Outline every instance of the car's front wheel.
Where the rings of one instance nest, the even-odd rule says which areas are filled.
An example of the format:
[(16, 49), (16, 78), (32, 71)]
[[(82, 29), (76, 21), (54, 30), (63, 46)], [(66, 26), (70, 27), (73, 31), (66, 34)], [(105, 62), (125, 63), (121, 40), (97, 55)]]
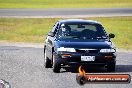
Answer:
[(45, 68), (51, 68), (52, 66), (51, 61), (47, 56), (46, 52), (44, 52), (44, 64)]
[(53, 55), (53, 72), (58, 73), (60, 72), (61, 66), (60, 62), (58, 61), (57, 60)]

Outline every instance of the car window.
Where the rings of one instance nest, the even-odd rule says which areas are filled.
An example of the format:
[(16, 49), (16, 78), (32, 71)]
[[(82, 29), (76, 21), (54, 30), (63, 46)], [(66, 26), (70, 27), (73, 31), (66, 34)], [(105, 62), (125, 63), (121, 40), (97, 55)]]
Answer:
[(59, 32), (59, 36), (62, 37), (63, 37), (67, 38), (68, 36), (68, 38), (71, 37), (75, 36), (78, 37), (95, 38), (100, 38), (98, 37), (105, 38), (106, 38), (106, 35), (103, 29), (102, 25), (96, 24), (90, 24), (84, 23), (86, 24), (82, 23), (83, 24), (79, 23), (73, 23), (71, 24), (63, 24), (64, 26), (60, 28)]

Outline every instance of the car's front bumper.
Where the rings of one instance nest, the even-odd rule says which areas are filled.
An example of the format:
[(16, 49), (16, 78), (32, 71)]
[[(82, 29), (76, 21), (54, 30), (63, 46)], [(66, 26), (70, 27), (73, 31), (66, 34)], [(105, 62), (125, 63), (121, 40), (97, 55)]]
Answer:
[[(115, 63), (116, 61), (116, 54), (114, 53), (101, 53), (87, 54), (73, 53), (62, 53), (58, 54), (54, 54), (56, 59), (62, 64), (67, 65), (105, 65), (109, 63)], [(95, 60), (93, 61), (81, 61), (81, 56), (95, 56)]]

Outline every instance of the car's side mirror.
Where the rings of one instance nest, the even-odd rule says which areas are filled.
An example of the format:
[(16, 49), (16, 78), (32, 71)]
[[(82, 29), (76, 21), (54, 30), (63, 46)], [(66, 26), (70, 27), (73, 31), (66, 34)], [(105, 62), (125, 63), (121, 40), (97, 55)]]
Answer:
[(48, 36), (54, 37), (54, 32), (50, 32), (49, 31)]
[(115, 36), (115, 34), (110, 33), (109, 36), (109, 38), (114, 38)]

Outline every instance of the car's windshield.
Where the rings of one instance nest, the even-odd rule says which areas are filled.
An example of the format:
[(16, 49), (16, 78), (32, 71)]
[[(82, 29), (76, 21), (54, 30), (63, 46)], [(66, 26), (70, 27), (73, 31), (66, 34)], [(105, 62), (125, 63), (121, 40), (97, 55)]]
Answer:
[(60, 28), (59, 29), (59, 38), (86, 38), (84, 39), (98, 38), (98, 39), (101, 38), (99, 39), (107, 38), (106, 35), (106, 33), (104, 31), (102, 26), (98, 24), (94, 24), (82, 23), (68, 23), (66, 24), (61, 24)]

